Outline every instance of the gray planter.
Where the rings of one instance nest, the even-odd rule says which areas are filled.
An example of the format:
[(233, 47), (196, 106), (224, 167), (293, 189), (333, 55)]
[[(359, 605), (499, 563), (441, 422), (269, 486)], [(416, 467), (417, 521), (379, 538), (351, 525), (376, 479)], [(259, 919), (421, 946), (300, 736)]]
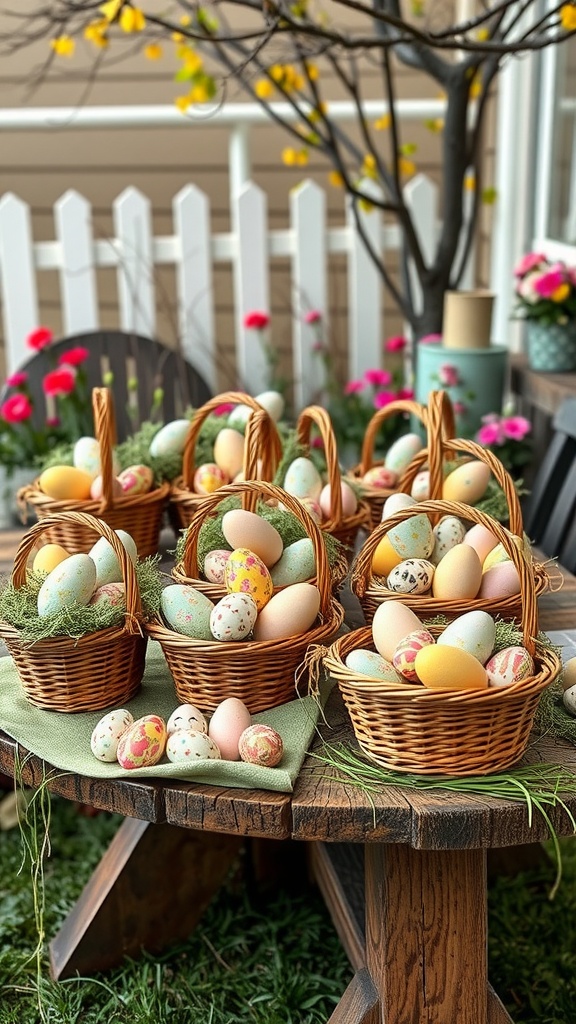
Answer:
[(533, 320), (527, 320), (527, 329), (526, 334), (528, 362), (531, 369), (546, 372), (569, 372), (576, 371), (576, 321), (571, 321), (564, 325), (560, 324), (545, 325)]

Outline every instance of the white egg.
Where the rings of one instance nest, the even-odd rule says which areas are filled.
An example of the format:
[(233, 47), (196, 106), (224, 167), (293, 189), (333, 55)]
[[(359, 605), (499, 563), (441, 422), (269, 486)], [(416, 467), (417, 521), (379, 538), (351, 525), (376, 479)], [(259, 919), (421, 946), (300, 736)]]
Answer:
[(134, 721), (132, 714), (126, 709), (116, 709), (103, 716), (94, 728), (91, 737), (91, 750), (95, 757), (104, 762), (116, 762), (118, 744), (121, 736)]
[(384, 520), (398, 511), (405, 509), (416, 504), (416, 499), (410, 495), (403, 492), (396, 492), (388, 497), (384, 502), (381, 519)]
[(176, 764), (189, 764), (206, 759), (220, 759), (221, 755), (217, 745), (205, 732), (191, 729), (179, 729), (168, 736), (165, 753), (169, 761)]
[(43, 582), (38, 593), (37, 602), (39, 616), (44, 617), (71, 606), (76, 605), (84, 606), (88, 604), (96, 585), (96, 567), (91, 557), (83, 553), (79, 553), (70, 556), (59, 563), (48, 575)]
[[(93, 437), (85, 436), (80, 438), (75, 442), (73, 450), (73, 463), (75, 467), (84, 471), (93, 480), (101, 474), (101, 467), (100, 446), (98, 440)], [(120, 470), (120, 464), (115, 453), (113, 453), (112, 460), (112, 473), (115, 478)]]
[(163, 426), (154, 436), (151, 442), (149, 451), (151, 456), (156, 457), (161, 457), (173, 454), (181, 454), (184, 450), (186, 439), (190, 425), (190, 421), (186, 419), (179, 419), (171, 421)]
[(391, 446), (385, 456), (385, 465), (389, 468), (393, 470), (399, 475), (406, 469), (414, 456), (418, 452), (424, 447), (424, 443), (419, 435), (415, 433), (407, 433), (396, 440)]
[(576, 716), (576, 684), (575, 686), (570, 687), (563, 692), (563, 703), (565, 708), (571, 715)]
[(415, 475), (411, 489), (411, 495), (417, 502), (429, 500), (429, 470), (422, 470)]
[[(122, 582), (123, 576), (119, 561), (110, 543), (105, 537), (101, 537), (94, 545), (89, 553), (96, 566), (96, 586), (100, 587), (107, 583)], [(131, 561), (135, 565), (138, 557), (136, 545), (132, 537), (124, 529), (115, 531), (127, 552)]]
[(437, 645), (455, 647), (468, 652), (484, 665), (492, 653), (495, 639), (495, 621), (487, 612), (480, 610), (474, 610), (459, 616), (446, 626), (437, 639)]
[(235, 592), (226, 595), (215, 605), (210, 615), (210, 630), (215, 639), (222, 641), (236, 641), (248, 639), (253, 629), (258, 613), (258, 608), (254, 599), (250, 594)]
[(196, 731), (207, 733), (208, 728), (206, 719), (201, 711), (192, 704), (182, 704), (173, 711), (168, 720), (166, 728), (169, 735), (179, 729), (193, 729)]

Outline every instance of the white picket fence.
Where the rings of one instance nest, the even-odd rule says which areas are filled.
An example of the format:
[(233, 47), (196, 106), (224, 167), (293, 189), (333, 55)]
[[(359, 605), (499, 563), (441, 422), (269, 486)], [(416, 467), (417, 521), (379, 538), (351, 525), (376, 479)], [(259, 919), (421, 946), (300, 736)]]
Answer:
[[(130, 186), (113, 203), (114, 237), (103, 240), (94, 236), (90, 203), (75, 191), (67, 191), (54, 205), (55, 237), (53, 241), (34, 241), (29, 206), (11, 192), (0, 198), (0, 288), (8, 373), (26, 359), (25, 338), (39, 324), (37, 274), (58, 270), (64, 334), (74, 334), (100, 327), (96, 268), (116, 269), (120, 328), (154, 337), (156, 332), (155, 266), (173, 265), (175, 274), (181, 349), (215, 391), (217, 387), (213, 267), (220, 262), (233, 266), (237, 372), (255, 394), (267, 385), (267, 366), (264, 353), (242, 321), (249, 310), (270, 310), (270, 261), (289, 258), (294, 309), (292, 351), (295, 406), (303, 407), (321, 386), (321, 363), (313, 353), (314, 329), (303, 322), (303, 309), (317, 309), (327, 317), (328, 264), (331, 254), (345, 254), (347, 262), (348, 367), (351, 378), (382, 362), (383, 288), (381, 279), (364, 246), (349, 205), (344, 208), (342, 227), (327, 227), (325, 192), (312, 181), (306, 181), (290, 194), (290, 226), (284, 230), (268, 230), (267, 197), (253, 182), (241, 186), (232, 201), (231, 232), (212, 234), (208, 198), (192, 184), (182, 189), (173, 199), (173, 234), (153, 237), (152, 212), (148, 198)], [(427, 177), (418, 174), (405, 187), (405, 199), (411, 209), (427, 259), (431, 258), (437, 234), (437, 188)], [(375, 249), (385, 254), (399, 249), (401, 239), (397, 226), (385, 226), (379, 210), (360, 212), (364, 228)], [(470, 261), (462, 287), (472, 287), (474, 260)]]

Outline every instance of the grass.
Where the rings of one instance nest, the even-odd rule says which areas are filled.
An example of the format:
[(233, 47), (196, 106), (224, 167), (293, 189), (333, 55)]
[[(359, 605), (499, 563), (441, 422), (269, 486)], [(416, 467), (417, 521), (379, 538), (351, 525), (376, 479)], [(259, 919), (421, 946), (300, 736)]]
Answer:
[[(47, 959), (43, 960), (39, 992), (48, 1024), (233, 1024), (313, 1024), (327, 1020), (352, 974), (319, 895), (302, 877), (288, 879), (283, 887), (255, 894), (248, 882), (242, 857), (190, 939), (155, 957), (146, 955), (103, 974), (53, 984), (48, 978)], [(552, 862), (511, 877), (499, 876), (489, 882), (490, 978), (517, 1024), (565, 1024), (573, 1019), (576, 1000), (576, 839), (561, 840), (564, 865), (563, 881), (553, 902), (547, 898), (556, 873)], [(0, 1024), (39, 1024), (34, 913), (29, 866), (21, 870), (22, 850), (19, 830), (0, 833)], [(45, 925), (48, 940), (55, 933), (121, 821), (108, 813), (86, 818), (70, 802), (54, 797), (52, 801), (51, 854), (45, 869), (46, 904)]]

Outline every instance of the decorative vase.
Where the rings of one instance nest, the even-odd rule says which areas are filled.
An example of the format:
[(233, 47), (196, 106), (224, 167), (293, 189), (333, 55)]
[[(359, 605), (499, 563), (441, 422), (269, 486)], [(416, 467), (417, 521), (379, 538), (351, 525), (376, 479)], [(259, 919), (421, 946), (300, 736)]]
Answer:
[(531, 369), (546, 372), (565, 372), (576, 371), (576, 321), (570, 321), (564, 325), (558, 323), (546, 325), (534, 320), (527, 319), (527, 348), (528, 362)]
[(490, 413), (500, 413), (502, 408), (508, 355), (508, 348), (494, 345), (487, 348), (469, 349), (450, 349), (442, 344), (424, 344), (417, 345), (415, 401), (426, 404), (430, 390), (445, 388), (453, 404), (458, 437), (473, 437), (482, 425), (482, 417)]
[(491, 341), (491, 327), (494, 298), (494, 293), (481, 289), (465, 291), (447, 291), (444, 297), (443, 312), (442, 342), (445, 348), (456, 349), (480, 349), (489, 348)]

